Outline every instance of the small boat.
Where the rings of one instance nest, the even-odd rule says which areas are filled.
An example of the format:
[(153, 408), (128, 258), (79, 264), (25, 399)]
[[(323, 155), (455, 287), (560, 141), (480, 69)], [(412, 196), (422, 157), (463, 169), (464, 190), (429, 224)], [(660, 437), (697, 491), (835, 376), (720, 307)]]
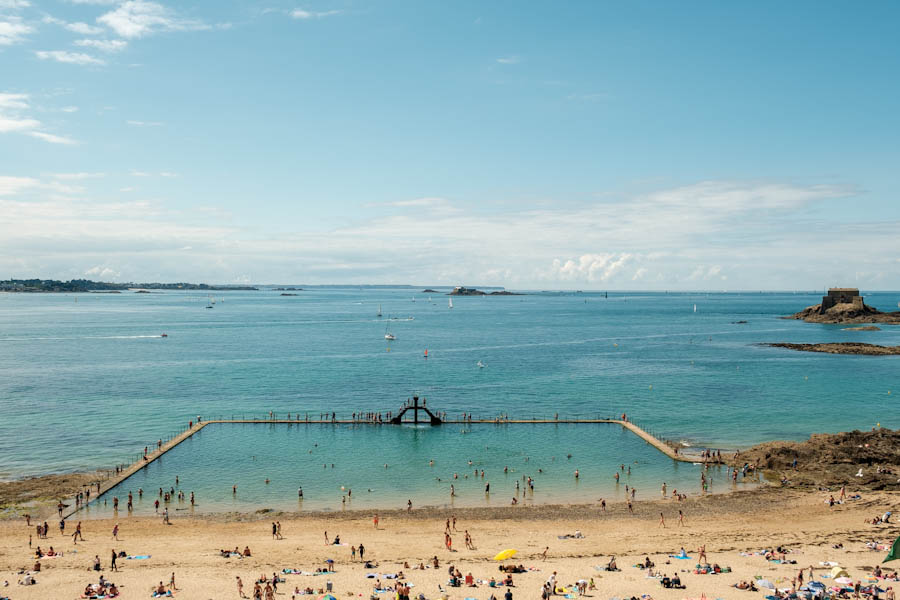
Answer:
[(166, 338), (168, 337), (166, 333), (163, 333), (159, 336), (162, 338)]
[(385, 339), (391, 341), (396, 339), (396, 336), (391, 333), (386, 333), (384, 336)]
[(412, 297), (411, 300), (412, 302), (416, 302), (416, 301), (415, 297)]
[(486, 366), (487, 365), (480, 360), (477, 363), (478, 368), (485, 368)]

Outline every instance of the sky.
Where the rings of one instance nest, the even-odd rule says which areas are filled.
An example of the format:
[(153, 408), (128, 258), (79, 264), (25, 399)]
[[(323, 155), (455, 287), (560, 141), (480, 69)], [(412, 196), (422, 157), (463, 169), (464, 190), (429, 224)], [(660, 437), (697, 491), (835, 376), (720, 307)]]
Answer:
[(900, 290), (900, 3), (887, 1), (615, 2), (272, 0), (0, 0), (0, 277), (228, 283), (346, 283), (504, 286), (511, 289), (690, 290), (819, 289), (834, 285)]

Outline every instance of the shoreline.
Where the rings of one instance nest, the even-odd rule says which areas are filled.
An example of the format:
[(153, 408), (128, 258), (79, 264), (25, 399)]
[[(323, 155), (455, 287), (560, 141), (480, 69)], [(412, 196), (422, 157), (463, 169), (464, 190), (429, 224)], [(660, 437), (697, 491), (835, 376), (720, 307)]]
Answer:
[[(829, 507), (824, 492), (767, 486), (754, 491), (713, 495), (681, 501), (655, 499), (635, 502), (633, 515), (622, 504), (610, 505), (607, 511), (588, 505), (446, 510), (380, 511), (378, 525), (373, 525), (373, 511), (306, 514), (266, 513), (173, 518), (170, 526), (154, 516), (84, 521), (84, 540), (75, 544), (52, 527), (47, 540), (34, 540), (32, 545), (63, 552), (62, 557), (42, 560), (36, 586), (14, 585), (35, 562), (27, 538), (35, 529), (20, 521), (0, 521), (0, 578), (12, 583), (6, 593), (16, 600), (74, 597), (100, 575), (88, 568), (98, 555), (104, 577), (120, 586), (123, 598), (146, 598), (151, 587), (175, 574), (179, 596), (190, 598), (236, 598), (236, 577), (241, 577), (248, 596), (259, 575), (282, 574), (277, 596), (289, 598), (295, 587), (332, 592), (335, 597), (369, 597), (379, 579), (385, 587), (401, 579), (414, 584), (413, 595), (434, 599), (446, 592), (448, 599), (502, 597), (506, 588), (490, 588), (485, 581), (503, 577), (493, 556), (508, 547), (519, 551), (511, 563), (524, 565), (527, 571), (515, 574), (512, 592), (520, 598), (538, 596), (543, 582), (555, 572), (560, 586), (569, 586), (580, 579), (594, 581), (596, 588), (587, 597), (602, 598), (650, 595), (656, 600), (681, 600), (686, 597), (737, 598), (733, 584), (760, 576), (788, 589), (799, 569), (814, 568), (814, 576), (828, 585), (830, 567), (819, 563), (832, 560), (848, 570), (853, 580), (863, 580), (882, 560), (887, 550), (868, 551), (865, 543), (882, 543), (898, 535), (897, 525), (870, 525), (865, 519), (900, 506), (900, 492), (864, 492), (861, 499)], [(650, 558), (660, 573), (678, 574), (688, 590), (666, 589), (634, 564)], [(483, 582), (476, 587), (447, 587), (449, 564)], [(730, 570), (717, 576), (694, 573), (700, 547), (704, 547), (708, 562)], [(767, 560), (759, 551), (784, 546), (791, 564)], [(111, 550), (147, 557), (136, 560), (120, 559), (117, 572), (110, 571)], [(218, 549), (252, 548), (249, 558), (222, 558)], [(371, 568), (352, 556), (350, 547), (364, 544)], [(617, 560), (619, 571), (599, 571), (613, 555)], [(451, 520), (452, 549), (445, 546), (446, 521)], [(283, 540), (272, 535), (271, 523), (281, 523)], [(684, 547), (692, 560), (681, 561), (672, 557)], [(329, 564), (329, 575), (315, 578), (315, 570)], [(436, 557), (440, 568), (413, 569), (420, 563), (431, 565)], [(473, 537), (472, 548), (463, 544), (465, 531)], [(307, 574), (283, 574), (283, 569), (297, 569)], [(397, 580), (383, 578), (389, 573), (403, 573)], [(119, 524), (118, 541), (108, 533)], [(678, 510), (685, 514), (683, 526), (678, 523)], [(666, 527), (660, 525), (660, 512), (666, 517)], [(341, 545), (332, 543), (340, 535)]]

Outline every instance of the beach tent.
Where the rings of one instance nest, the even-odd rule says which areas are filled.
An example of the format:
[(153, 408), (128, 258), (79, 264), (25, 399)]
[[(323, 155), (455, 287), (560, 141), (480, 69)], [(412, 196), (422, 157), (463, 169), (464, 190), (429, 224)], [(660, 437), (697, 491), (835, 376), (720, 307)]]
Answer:
[(830, 576), (832, 579), (836, 579), (839, 577), (849, 577), (849, 574), (844, 568), (839, 566), (836, 566), (831, 569)]
[(887, 562), (895, 560), (900, 559), (900, 536), (894, 542), (890, 551), (886, 558), (881, 562)]
[(771, 581), (764, 579), (757, 581), (756, 584), (758, 587), (770, 589), (774, 590), (775, 589), (775, 585)]

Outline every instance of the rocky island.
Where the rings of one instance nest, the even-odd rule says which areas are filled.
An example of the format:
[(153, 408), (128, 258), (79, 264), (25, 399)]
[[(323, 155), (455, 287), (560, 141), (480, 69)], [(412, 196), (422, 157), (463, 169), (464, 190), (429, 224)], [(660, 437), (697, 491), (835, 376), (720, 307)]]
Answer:
[(900, 311), (885, 313), (866, 305), (856, 288), (831, 288), (820, 304), (810, 306), (799, 312), (782, 318), (801, 320), (808, 322), (828, 324), (851, 323), (885, 323), (900, 324)]
[(119, 293), (123, 291), (138, 289), (142, 293), (149, 293), (145, 290), (239, 291), (255, 291), (259, 288), (248, 286), (221, 286), (205, 284), (183, 283), (126, 283), (100, 282), (83, 279), (74, 279), (67, 281), (35, 279), (8, 279), (0, 282), (0, 292), (35, 293), (77, 293), (94, 292)]
[(468, 288), (461, 286), (457, 286), (448, 294), (452, 296), (484, 296), (488, 295), (493, 296), (507, 296), (524, 295), (517, 293), (511, 292), (504, 290), (494, 291), (489, 293), (473, 288)]
[(900, 346), (884, 346), (866, 343), (850, 342), (838, 342), (836, 343), (819, 343), (815, 344), (799, 343), (767, 343), (766, 346), (783, 348), (800, 351), (836, 354), (850, 354), (875, 356), (896, 355), (900, 355)]

